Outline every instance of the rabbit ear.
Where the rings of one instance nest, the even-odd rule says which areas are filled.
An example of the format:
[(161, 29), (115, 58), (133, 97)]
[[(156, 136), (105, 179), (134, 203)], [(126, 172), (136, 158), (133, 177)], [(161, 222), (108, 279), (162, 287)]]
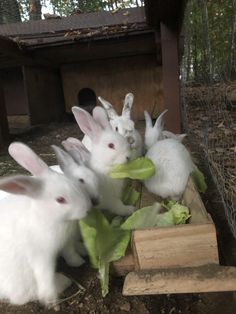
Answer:
[(144, 115), (146, 124), (146, 129), (151, 129), (153, 127), (152, 122), (152, 121), (151, 117), (147, 111), (144, 111)]
[(187, 135), (188, 134), (184, 133), (182, 134), (176, 134), (177, 140), (180, 142), (182, 142)]
[(106, 112), (102, 107), (96, 106), (93, 110), (93, 116), (96, 122), (97, 122), (104, 128), (111, 128), (111, 126), (108, 119)]
[(46, 163), (32, 150), (26, 145), (22, 143), (18, 142), (11, 143), (8, 149), (9, 153), (16, 162), (31, 173), (32, 175), (39, 176), (49, 170), (49, 169)]
[(38, 178), (33, 177), (29, 176), (17, 175), (19, 176), (14, 176), (1, 179), (0, 182), (0, 189), (9, 193), (25, 195), (33, 197), (39, 194), (43, 187), (42, 181)]
[(164, 126), (164, 122), (163, 117), (168, 110), (169, 109), (167, 109), (163, 111), (159, 116), (156, 121), (154, 125), (154, 128), (158, 129), (163, 130)]
[(122, 116), (124, 116), (130, 119), (131, 109), (133, 104), (134, 96), (132, 93), (128, 93), (125, 98), (122, 112)]
[(89, 161), (91, 153), (90, 153), (80, 140), (79, 140), (75, 138), (71, 137), (66, 140), (62, 142), (62, 144), (63, 146), (74, 159), (78, 164), (85, 163)]
[(83, 133), (87, 135), (94, 141), (95, 141), (100, 137), (102, 130), (102, 128), (94, 119), (88, 112), (79, 107), (74, 106), (73, 108), (72, 106), (72, 111), (77, 122), (79, 126)]
[(56, 155), (58, 163), (62, 171), (65, 173), (67, 172), (67, 168), (73, 164), (75, 163), (74, 159), (66, 152), (62, 149), (59, 147), (55, 145), (52, 145), (52, 147)]
[(102, 97), (99, 96), (98, 99), (101, 103), (106, 111), (108, 115), (109, 119), (115, 119), (118, 115), (111, 103), (110, 103), (102, 98)]

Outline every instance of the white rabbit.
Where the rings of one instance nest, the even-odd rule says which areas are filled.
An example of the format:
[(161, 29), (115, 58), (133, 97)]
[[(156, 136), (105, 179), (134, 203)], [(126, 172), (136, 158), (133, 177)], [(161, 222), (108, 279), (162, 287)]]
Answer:
[(146, 123), (145, 138), (145, 145), (146, 149), (148, 149), (155, 143), (160, 140), (171, 138), (176, 140), (180, 142), (184, 141), (183, 140), (186, 136), (186, 134), (175, 134), (169, 131), (165, 130), (164, 129), (164, 123), (163, 118), (165, 114), (166, 114), (168, 110), (164, 110), (159, 116), (156, 121), (153, 127), (152, 120), (152, 119), (149, 114), (145, 111), (144, 112), (145, 119)]
[(72, 111), (79, 126), (83, 133), (89, 137), (92, 143), (91, 155), (89, 161), (89, 165), (96, 173), (99, 179), (100, 202), (97, 208), (108, 210), (118, 215), (128, 215), (133, 212), (135, 208), (132, 206), (125, 206), (121, 200), (125, 182), (124, 180), (113, 179), (109, 176), (109, 172), (112, 166), (126, 162), (131, 157), (131, 150), (127, 141), (124, 137), (112, 130), (104, 109), (98, 106), (93, 109), (93, 117), (86, 111), (78, 107), (73, 107)]
[[(58, 161), (59, 165), (51, 166), (50, 168), (60, 172), (60, 171), (66, 174), (70, 178), (77, 180), (83, 185), (90, 197), (93, 206), (99, 205), (98, 179), (94, 171), (87, 167), (84, 162), (83, 155), (79, 152), (75, 155), (70, 155), (60, 148), (54, 145), (52, 145)], [(78, 222), (73, 220), (70, 224), (70, 227), (68, 231), (68, 240), (61, 252), (60, 255), (62, 255), (68, 265), (76, 267), (84, 263), (83, 258), (79, 255), (87, 255), (86, 249), (81, 241), (81, 236)]]
[[(105, 109), (109, 118), (112, 129), (120, 134), (125, 137), (130, 145), (131, 149), (131, 159), (141, 156), (143, 153), (143, 143), (142, 138), (139, 132), (135, 128), (135, 123), (131, 119), (130, 115), (134, 97), (132, 93), (128, 93), (125, 98), (122, 113), (122, 115), (118, 115), (113, 106), (107, 101), (101, 97), (97, 97)], [(91, 141), (88, 136), (85, 135), (82, 142), (89, 151), (91, 151)], [(95, 119), (96, 121), (96, 116)]]
[(132, 158), (140, 157), (143, 153), (143, 143), (142, 138), (139, 132), (135, 128), (135, 124), (133, 120), (131, 120), (131, 111), (133, 103), (134, 95), (131, 93), (126, 94), (121, 115), (118, 115), (112, 104), (105, 100), (101, 97), (97, 97), (105, 109), (107, 113), (113, 130), (119, 133), (123, 136), (127, 138), (128, 141), (131, 146), (132, 152)]
[(77, 180), (73, 180), (65, 175), (57, 173), (49, 168), (29, 147), (21, 143), (12, 143), (9, 147), (9, 152), (23, 167), (31, 172), (34, 176), (19, 175), (0, 179), (0, 189), (13, 194), (6, 197), (0, 201), (1, 208), (0, 213), (0, 299), (7, 300), (14, 304), (22, 304), (34, 300), (38, 300), (44, 304), (49, 304), (56, 301), (58, 294), (70, 285), (70, 280), (65, 276), (55, 272), (56, 259), (66, 242), (71, 221), (85, 217), (92, 204), (89, 196), (84, 188), (83, 184)]
[[(190, 174), (195, 168), (189, 153), (183, 144), (175, 139), (165, 139), (158, 141), (154, 142), (154, 144), (151, 144), (155, 136), (154, 135), (158, 132), (158, 128), (152, 126), (151, 121), (149, 114), (145, 112), (146, 127), (146, 131), (145, 138), (149, 140), (145, 145), (149, 148), (146, 154), (146, 157), (152, 160), (156, 168), (156, 173), (153, 177), (149, 179), (144, 181), (146, 188), (151, 192), (164, 198), (171, 198), (177, 200), (179, 199), (184, 191), (188, 178)], [(154, 137), (150, 141), (150, 133)]]

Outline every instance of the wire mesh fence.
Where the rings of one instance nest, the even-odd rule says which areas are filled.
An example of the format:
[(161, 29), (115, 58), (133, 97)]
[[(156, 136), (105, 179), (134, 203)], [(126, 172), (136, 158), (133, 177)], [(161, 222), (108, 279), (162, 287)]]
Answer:
[(182, 86), (183, 120), (185, 129), (188, 132), (190, 141), (204, 157), (208, 165), (214, 181), (217, 186), (223, 202), (226, 215), (229, 225), (235, 238), (236, 238), (236, 87), (235, 46), (236, 24), (236, 1), (232, 0), (221, 1), (189, 0), (185, 15), (184, 26), (185, 39), (184, 52), (181, 68)]

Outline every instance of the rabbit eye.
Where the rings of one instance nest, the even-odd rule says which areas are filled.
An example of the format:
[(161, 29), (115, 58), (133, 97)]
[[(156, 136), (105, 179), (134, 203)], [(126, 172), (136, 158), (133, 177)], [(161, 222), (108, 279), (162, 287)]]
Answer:
[(56, 201), (61, 204), (66, 204), (67, 202), (65, 198), (61, 196), (59, 197), (58, 198), (57, 196)]
[(79, 182), (84, 183), (85, 183), (84, 179), (80, 178), (79, 181)]
[(113, 143), (109, 143), (108, 146), (109, 148), (114, 149), (115, 149), (115, 145)]
[(115, 131), (118, 132), (118, 127), (117, 128), (116, 126)]

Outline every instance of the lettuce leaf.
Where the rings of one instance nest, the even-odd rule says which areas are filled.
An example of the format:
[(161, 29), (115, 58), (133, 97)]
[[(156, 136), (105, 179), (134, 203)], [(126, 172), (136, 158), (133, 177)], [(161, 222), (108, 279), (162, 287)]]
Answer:
[(123, 195), (122, 200), (125, 205), (135, 205), (138, 200), (140, 196), (140, 193), (137, 191), (135, 189), (130, 183), (125, 189)]
[(194, 170), (191, 174), (194, 182), (197, 188), (200, 193), (205, 193), (207, 189), (207, 186), (204, 175), (197, 167), (196, 170)]
[(135, 159), (123, 164), (115, 165), (110, 172), (110, 176), (115, 179), (119, 179), (128, 178), (133, 179), (144, 180), (148, 179), (154, 175), (155, 173), (155, 167), (153, 163), (150, 159), (144, 157), (140, 157), (140, 158)]
[(131, 216), (129, 216), (121, 226), (122, 229), (125, 230), (146, 229), (147, 228), (155, 227), (156, 223), (157, 215), (159, 212), (161, 208), (161, 204), (155, 202), (152, 206), (144, 207), (140, 209), (135, 211)]
[(127, 247), (130, 240), (131, 233), (127, 230), (123, 230), (118, 226), (110, 224), (103, 214), (97, 209), (93, 209), (88, 215), (79, 222), (81, 233), (90, 258), (91, 263), (93, 267), (98, 269), (101, 285), (102, 291), (102, 295), (105, 296), (108, 292), (109, 274), (109, 270), (110, 262), (115, 261), (121, 258), (125, 253)]

